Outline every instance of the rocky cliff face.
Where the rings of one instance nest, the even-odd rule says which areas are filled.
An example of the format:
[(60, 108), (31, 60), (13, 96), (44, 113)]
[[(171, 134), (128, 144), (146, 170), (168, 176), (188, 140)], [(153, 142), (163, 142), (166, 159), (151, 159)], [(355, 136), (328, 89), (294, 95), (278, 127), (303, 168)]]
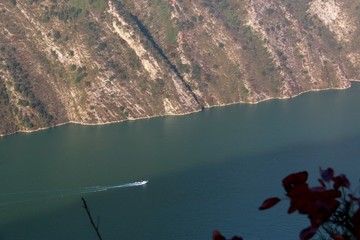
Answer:
[(345, 88), (350, 86), (350, 79), (358, 79), (360, 68), (360, 2), (351, 0), (336, 1), (331, 0), (135, 0), (0, 0), (0, 134), (4, 135), (18, 131), (29, 131), (68, 122), (95, 124), (165, 115), (190, 113), (206, 107), (244, 102), (254, 103), (272, 98), (287, 98), (305, 91), (333, 88)]

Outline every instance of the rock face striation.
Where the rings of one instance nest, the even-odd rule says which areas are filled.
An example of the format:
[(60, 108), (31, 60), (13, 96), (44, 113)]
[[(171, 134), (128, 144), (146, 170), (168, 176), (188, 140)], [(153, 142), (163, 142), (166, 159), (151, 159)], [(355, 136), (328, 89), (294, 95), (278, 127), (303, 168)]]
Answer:
[(158, 116), (190, 113), (209, 107), (243, 102), (254, 103), (273, 98), (288, 98), (307, 91), (349, 87), (352, 79), (357, 79), (360, 71), (360, 2), (351, 0), (175, 0), (0, 0), (0, 136), (20, 131), (31, 131), (70, 122), (86, 124), (98, 124)]

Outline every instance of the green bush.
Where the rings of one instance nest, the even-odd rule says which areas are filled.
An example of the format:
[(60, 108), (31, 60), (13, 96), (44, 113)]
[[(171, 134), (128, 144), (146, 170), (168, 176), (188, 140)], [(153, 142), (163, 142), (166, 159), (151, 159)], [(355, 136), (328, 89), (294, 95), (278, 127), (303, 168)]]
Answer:
[(54, 31), (53, 35), (54, 39), (58, 40), (59, 39), (61, 38), (61, 34), (60, 31), (56, 31), (58, 30)]

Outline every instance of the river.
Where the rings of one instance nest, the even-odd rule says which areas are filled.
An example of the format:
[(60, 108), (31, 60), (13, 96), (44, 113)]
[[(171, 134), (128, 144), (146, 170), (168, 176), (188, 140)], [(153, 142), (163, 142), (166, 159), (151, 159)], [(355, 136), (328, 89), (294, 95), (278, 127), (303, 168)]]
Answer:
[[(360, 84), (355, 84), (349, 89), (307, 93), (289, 100), (273, 100), (254, 105), (243, 104), (211, 109), (185, 116), (167, 117), (102, 126), (88, 126), (68, 125), (29, 134), (18, 134), (0, 139), (0, 240), (29, 239), (97, 239), (82, 206), (81, 197), (86, 198), (104, 239), (161, 240), (210, 239), (213, 230), (218, 229), (229, 237), (238, 234), (248, 239), (296, 239), (300, 230), (308, 225), (306, 217), (295, 214), (286, 215), (288, 202), (284, 201), (269, 211), (261, 212), (257, 208), (266, 197), (282, 196), (281, 179), (294, 171), (309, 170), (311, 182), (316, 183), (319, 167), (333, 166), (338, 173), (346, 173), (355, 186), (359, 184), (360, 170)], [(148, 185), (133, 187), (130, 183), (148, 179)]]

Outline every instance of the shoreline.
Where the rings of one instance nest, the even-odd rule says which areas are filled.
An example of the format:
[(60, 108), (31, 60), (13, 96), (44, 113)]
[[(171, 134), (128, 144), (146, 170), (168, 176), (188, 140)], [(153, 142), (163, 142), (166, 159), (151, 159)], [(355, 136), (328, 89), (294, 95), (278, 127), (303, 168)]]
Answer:
[[(85, 126), (101, 126), (125, 122), (141, 120), (157, 118), (169, 116), (183, 116), (192, 114), (200, 112), (205, 109), (209, 109), (219, 107), (223, 107), (235, 105), (240, 104), (248, 104), (253, 105), (262, 103), (266, 101), (273, 100), (285, 100), (294, 98), (307, 93), (324, 91), (333, 90), (345, 90), (351, 88), (352, 84), (348, 87), (330, 88), (317, 89), (313, 89), (301, 92), (295, 95), (288, 97), (271, 97), (263, 99), (259, 101), (253, 102), (246, 102), (242, 101), (230, 103), (220, 104), (210, 106), (203, 109), (196, 110), (189, 112), (178, 114), (155, 115), (151, 116), (134, 118), (122, 120), (111, 121), (107, 122), (93, 123), (87, 123), (74, 121), (70, 121), (62, 123), (47, 127), (44, 127), (32, 130), (20, 130), (12, 133), (6, 134), (0, 134), (0, 138), (1, 138), (17, 134), (21, 134), (32, 133), (62, 126), (70, 124)], [(349, 79), (350, 83), (356, 83), (360, 83), (360, 79)]]

